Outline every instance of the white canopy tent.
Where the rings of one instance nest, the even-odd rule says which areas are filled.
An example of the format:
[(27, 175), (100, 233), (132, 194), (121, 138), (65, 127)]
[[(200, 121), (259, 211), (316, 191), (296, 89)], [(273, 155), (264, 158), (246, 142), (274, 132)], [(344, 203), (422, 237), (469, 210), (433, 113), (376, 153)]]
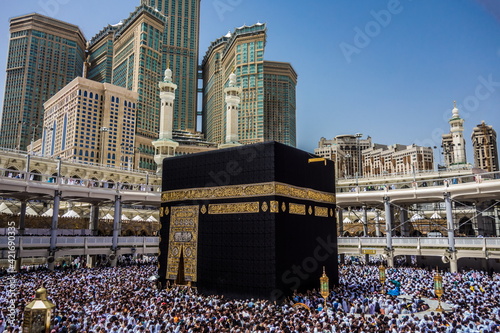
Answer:
[(67, 211), (64, 215), (63, 213), (62, 217), (70, 217), (75, 218), (80, 217), (80, 215), (74, 211), (72, 210)]
[(109, 220), (113, 220), (114, 219), (113, 216), (108, 213), (108, 214), (101, 218), (104, 219)]
[(27, 207), (26, 210), (26, 215), (31, 215), (36, 216), (40, 215), (31, 207)]
[(413, 215), (410, 219), (411, 222), (418, 221), (416, 220), (421, 220), (425, 219), (425, 217), (417, 213)]
[(432, 219), (442, 219), (442, 217), (436, 212), (429, 218)]
[(352, 220), (347, 217), (346, 217), (343, 219), (343, 223), (352, 223)]
[(52, 208), (50, 208), (40, 216), (48, 217), (52, 217), (54, 213)]
[(145, 220), (139, 215), (137, 215), (133, 218), (131, 219), (134, 221), (141, 221)]
[(0, 213), (9, 214), (13, 214), (13, 213), (7, 205), (3, 202), (0, 205)]
[(124, 214), (121, 215), (121, 220), (131, 220)]
[(151, 215), (151, 216), (146, 219), (146, 221), (153, 222), (158, 222), (158, 221), (155, 217)]

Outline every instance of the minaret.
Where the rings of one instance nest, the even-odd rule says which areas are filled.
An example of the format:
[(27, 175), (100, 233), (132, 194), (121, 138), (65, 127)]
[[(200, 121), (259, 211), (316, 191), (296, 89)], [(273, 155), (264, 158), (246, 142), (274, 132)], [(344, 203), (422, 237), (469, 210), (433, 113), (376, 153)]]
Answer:
[(237, 146), (241, 145), (238, 141), (238, 109), (240, 101), (240, 95), (243, 88), (236, 86), (236, 75), (233, 70), (229, 77), (229, 85), (224, 89), (225, 97), (225, 101), (227, 106), (226, 115), (226, 136), (224, 144), (219, 145), (219, 148), (228, 148)]
[(453, 165), (460, 164), (466, 164), (466, 151), (465, 142), (463, 134), (464, 130), (464, 121), (459, 115), (459, 111), (456, 106), (456, 102), (454, 100), (454, 107), (452, 111), (452, 117), (449, 121), (451, 129), (450, 134), (452, 135), (453, 151)]
[(175, 99), (175, 92), (178, 86), (172, 82), (172, 71), (168, 67), (164, 73), (164, 77), (163, 81), (159, 82), (161, 103), (160, 114), (160, 131), (158, 140), (152, 142), (155, 148), (155, 154), (154, 159), (157, 166), (157, 173), (160, 173), (162, 169), (162, 163), (165, 158), (174, 156), (176, 147), (178, 147), (179, 143), (172, 140), (173, 118), (173, 103)]

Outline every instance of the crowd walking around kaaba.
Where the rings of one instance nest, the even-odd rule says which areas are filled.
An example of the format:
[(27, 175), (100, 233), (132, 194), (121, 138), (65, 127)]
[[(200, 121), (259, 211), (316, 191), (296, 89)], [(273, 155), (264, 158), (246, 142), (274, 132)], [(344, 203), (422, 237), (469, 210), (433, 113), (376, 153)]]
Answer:
[(6, 311), (10, 296), (5, 283), (6, 275), (0, 276), (0, 332), (20, 332), (24, 308), (33, 298), (35, 291), (43, 285), (47, 290), (51, 301), (56, 304), (51, 323), (50, 333), (69, 332), (88, 333), (117, 332), (121, 333), (204, 332), (333, 332), (337, 333), (360, 332), (412, 332), (483, 333), (500, 332), (500, 274), (471, 270), (458, 273), (443, 273), (445, 292), (443, 299), (453, 310), (442, 313), (427, 310), (423, 316), (420, 306), (425, 298), (435, 298), (433, 290), (433, 272), (425, 269), (405, 267), (387, 269), (387, 281), (398, 281), (401, 285), (401, 293), (408, 296), (407, 301), (380, 292), (377, 265), (339, 265), (340, 286), (332, 289), (324, 308), (324, 300), (314, 290), (304, 294), (296, 294), (282, 302), (274, 302), (256, 299), (227, 299), (221, 296), (198, 294), (194, 288), (180, 287), (158, 290), (152, 278), (156, 273), (156, 266), (150, 263), (132, 264), (120, 267), (76, 268), (58, 269), (52, 272), (42, 269), (15, 274), (18, 284), (16, 322), (6, 322)]

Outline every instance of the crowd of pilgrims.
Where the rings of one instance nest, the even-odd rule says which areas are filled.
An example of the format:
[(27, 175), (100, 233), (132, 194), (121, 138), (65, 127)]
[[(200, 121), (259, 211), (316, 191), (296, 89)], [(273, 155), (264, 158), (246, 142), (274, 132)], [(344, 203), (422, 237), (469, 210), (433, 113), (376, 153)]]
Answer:
[(453, 309), (445, 312), (426, 311), (419, 312), (423, 299), (435, 297), (433, 290), (434, 271), (412, 267), (387, 268), (387, 281), (398, 281), (401, 285), (401, 294), (407, 295), (408, 301), (381, 292), (377, 265), (339, 265), (340, 285), (332, 289), (326, 301), (314, 290), (303, 294), (294, 294), (281, 303), (258, 299), (228, 299), (221, 296), (198, 294), (195, 288), (175, 287), (158, 290), (153, 277), (156, 273), (156, 264), (148, 262), (128, 262), (128, 266), (112, 267), (83, 268), (78, 265), (52, 271), (40, 269), (16, 273), (16, 321), (8, 322), (7, 307), (12, 296), (7, 288), (7, 273), (0, 277), (0, 332), (21, 332), (24, 307), (33, 299), (35, 291), (43, 285), (47, 289), (49, 298), (56, 306), (52, 315), (50, 333), (66, 332), (92, 333), (113, 332), (127, 333), (198, 332), (339, 332), (412, 332), (483, 333), (500, 332), (500, 274), (471, 270), (458, 273), (442, 273), (445, 295), (441, 299)]

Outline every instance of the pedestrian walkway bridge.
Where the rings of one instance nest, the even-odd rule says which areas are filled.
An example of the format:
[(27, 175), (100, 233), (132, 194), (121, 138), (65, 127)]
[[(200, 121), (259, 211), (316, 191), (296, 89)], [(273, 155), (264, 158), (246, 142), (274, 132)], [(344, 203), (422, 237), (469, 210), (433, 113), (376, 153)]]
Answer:
[[(432, 177), (427, 174), (420, 179), (410, 181), (395, 183), (393, 178), (374, 179), (366, 185), (350, 186), (341, 185), (337, 187), (337, 204), (342, 207), (368, 205), (382, 205), (385, 198), (390, 198), (391, 203), (406, 204), (443, 201), (443, 193), (449, 193), (452, 200), (465, 201), (472, 201), (495, 200), (500, 199), (500, 172), (493, 173), (473, 174), (460, 175), (450, 178), (448, 174), (436, 174)], [(113, 201), (116, 195), (120, 196), (123, 203), (133, 203), (147, 205), (160, 206), (161, 185), (137, 184), (122, 182), (115, 182), (93, 179), (83, 179), (64, 176), (58, 177), (36, 173), (18, 172), (14, 178), (12, 170), (0, 168), (0, 196), (11, 197), (21, 200), (50, 199), (57, 190), (61, 193), (61, 199), (84, 202), (98, 202)]]
[[(444, 237), (423, 237), (419, 238), (415, 237), (392, 237), (392, 247), (394, 250), (394, 256), (403, 255), (436, 256), (443, 256), (449, 247), (449, 239)], [(458, 237), (454, 239), (457, 252), (457, 258), (483, 258), (500, 259), (500, 238), (494, 237)], [(385, 255), (386, 251), (387, 242), (386, 238), (380, 237), (338, 237), (338, 244), (339, 254), (351, 254), (355, 255), (366, 254), (376, 254)]]
[[(71, 237), (57, 237), (57, 257), (73, 255), (107, 255), (111, 253), (112, 237), (76, 236)], [(443, 256), (448, 248), (448, 238), (441, 237), (431, 238), (395, 237), (391, 240), (395, 255)], [(483, 258), (500, 259), (500, 238), (487, 237), (483, 238), (462, 237), (454, 239), (458, 258)], [(377, 237), (338, 237), (338, 254), (357, 255), (367, 254), (376, 255), (384, 255), (386, 248), (386, 238)], [(51, 236), (17, 236), (16, 241), (17, 256), (24, 258), (37, 257), (48, 257)], [(137, 237), (118, 237), (118, 255), (129, 254), (158, 254), (159, 237)], [(8, 237), (0, 237), (0, 258), (6, 259)]]
[[(464, 257), (500, 259), (500, 246), (498, 238), (453, 238), (452, 232), (456, 227), (452, 214), (452, 200), (464, 202), (500, 201), (500, 172), (475, 174), (470, 170), (450, 170), (445, 172), (418, 173), (411, 175), (396, 175), (371, 179), (363, 178), (357, 179), (354, 186), (354, 180), (339, 180), (336, 191), (337, 205), (342, 208), (365, 206), (377, 207), (384, 206), (386, 217), (391, 216), (390, 205), (408, 205), (419, 203), (446, 201), (449, 238), (391, 238), (390, 233), (384, 238), (338, 238), (339, 254), (386, 254), (389, 247), (390, 257), (401, 255), (443, 256), (447, 248), (457, 255), (454, 260)], [(54, 200), (54, 207), (59, 200), (66, 201), (90, 203), (95, 207), (104, 204), (115, 203), (115, 212), (120, 210), (122, 205), (145, 205), (159, 207), (161, 200), (161, 179), (157, 176), (142, 172), (123, 170), (27, 155), (0, 152), (6, 156), (0, 156), (0, 197), (19, 200), (25, 211), (26, 203), (31, 200), (47, 201)], [(18, 258), (45, 256), (57, 252), (57, 256), (76, 254), (99, 254), (158, 253), (158, 238), (119, 237), (119, 214), (115, 214), (113, 237), (57, 237), (57, 218), (51, 230), (52, 237), (19, 236)], [(7, 258), (7, 237), (1, 237), (0, 246), (1, 258)]]

